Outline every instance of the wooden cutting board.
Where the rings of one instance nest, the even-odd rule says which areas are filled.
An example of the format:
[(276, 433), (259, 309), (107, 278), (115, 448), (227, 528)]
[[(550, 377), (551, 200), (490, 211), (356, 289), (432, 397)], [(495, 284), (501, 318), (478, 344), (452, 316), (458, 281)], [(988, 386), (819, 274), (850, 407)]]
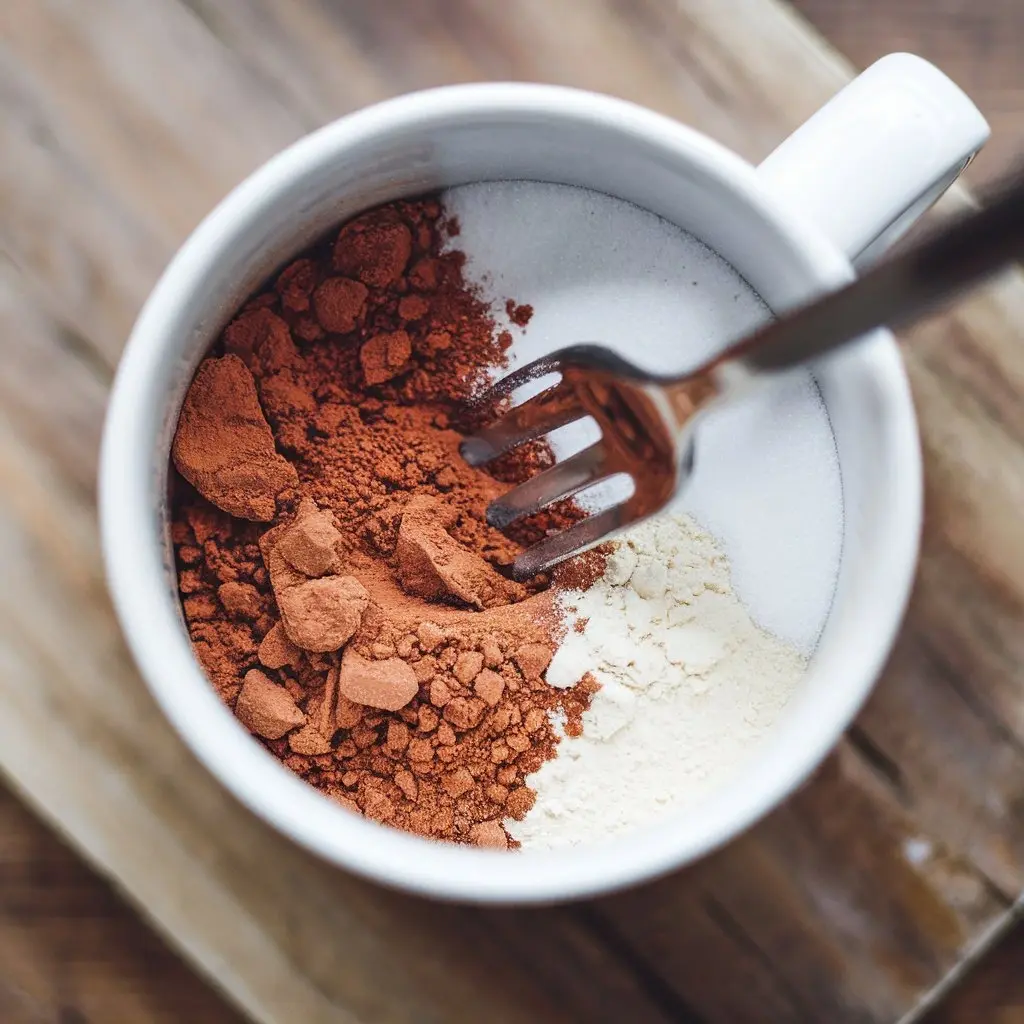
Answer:
[(436, 905), (380, 889), (326, 866), (271, 832), (221, 790), (165, 724), (127, 657), (105, 594), (97, 540), (94, 479), (103, 406), (118, 354), (139, 306), (174, 248), (220, 196), (270, 154), (306, 131), (359, 105), (415, 87), (486, 78), (534, 79), (590, 87), (636, 100), (698, 126), (755, 161), (843, 84), (851, 69), (799, 20), (775, 0), (405, 0), (371, 5), (323, 0), (5, 0), (0, 15), (0, 589), (0, 764), (11, 784), (128, 894), (162, 932), (256, 1020), (278, 1024), (432, 1021), (828, 1022), (891, 1022), (912, 1017), (1010, 921), (1024, 882), (1024, 555), (1019, 509), (1024, 505), (1024, 280), (1014, 275), (949, 316), (917, 330), (907, 354), (922, 423), (927, 466), (927, 519), (923, 558), (911, 611), (884, 679), (847, 739), (803, 791), (735, 844), (691, 869), (634, 891), (574, 906), (534, 910), (484, 910)]

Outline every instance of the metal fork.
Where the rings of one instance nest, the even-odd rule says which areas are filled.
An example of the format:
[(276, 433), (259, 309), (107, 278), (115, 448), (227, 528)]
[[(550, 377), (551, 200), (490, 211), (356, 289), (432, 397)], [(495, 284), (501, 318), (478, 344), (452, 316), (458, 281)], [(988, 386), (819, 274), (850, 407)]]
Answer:
[(873, 268), (847, 286), (775, 320), (681, 378), (648, 373), (604, 347), (593, 344), (569, 346), (511, 372), (480, 397), (485, 401), (504, 399), (530, 381), (557, 372), (561, 380), (511, 410), (496, 423), (463, 440), (460, 453), (471, 466), (483, 465), (517, 446), (589, 416), (595, 420), (602, 436), (594, 444), (532, 477), (489, 505), (487, 522), (499, 528), (621, 473), (631, 477), (634, 489), (630, 497), (536, 543), (516, 557), (511, 574), (524, 580), (596, 545), (664, 508), (691, 476), (694, 460), (694, 431), (707, 410), (814, 359), (828, 354), (881, 326), (907, 324), (1024, 255), (1024, 175), (1016, 175), (987, 206), (943, 224), (918, 243)]

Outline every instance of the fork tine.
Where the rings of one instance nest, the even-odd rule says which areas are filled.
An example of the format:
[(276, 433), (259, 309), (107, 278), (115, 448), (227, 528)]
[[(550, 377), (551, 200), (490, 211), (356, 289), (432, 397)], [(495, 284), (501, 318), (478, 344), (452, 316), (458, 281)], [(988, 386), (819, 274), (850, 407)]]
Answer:
[(610, 475), (605, 446), (599, 441), (546, 470), (542, 471), (490, 503), (487, 510), (487, 523), (499, 529), (503, 529), (516, 520), (532, 513), (554, 502), (571, 496), (586, 487)]
[(512, 567), (512, 577), (518, 581), (525, 581), (539, 573), (547, 571), (564, 560), (590, 549), (609, 539), (613, 533), (631, 524), (635, 520), (631, 499), (583, 519), (564, 531), (550, 535), (522, 552), (515, 560)]
[(490, 461), (512, 448), (541, 436), (582, 417), (585, 413), (579, 403), (572, 385), (563, 380), (507, 412), (494, 424), (463, 440), (460, 445), (460, 455), (470, 466), (478, 466)]
[(525, 384), (548, 374), (558, 372), (562, 369), (564, 362), (560, 353), (553, 353), (538, 358), (517, 368), (491, 385), (480, 397), (480, 401), (490, 401), (494, 399), (507, 396)]

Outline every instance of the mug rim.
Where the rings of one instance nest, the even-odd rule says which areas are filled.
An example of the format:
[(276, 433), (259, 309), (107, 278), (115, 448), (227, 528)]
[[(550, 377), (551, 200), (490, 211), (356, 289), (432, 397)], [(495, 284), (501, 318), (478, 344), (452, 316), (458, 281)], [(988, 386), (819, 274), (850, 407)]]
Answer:
[(177, 343), (169, 325), (202, 279), (247, 223), (301, 177), (362, 137), (398, 133), (429, 120), (538, 113), (594, 123), (655, 146), (673, 160), (699, 166), (729, 188), (794, 253), (817, 288), (834, 287), (853, 277), (850, 262), (824, 235), (788, 216), (762, 187), (753, 166), (722, 145), (694, 129), (628, 101), (568, 87), (513, 83), (451, 85), (399, 96), (349, 114), (296, 141), (249, 175), (199, 224), (169, 263), (142, 309), (124, 351), (112, 389), (103, 436), (99, 476), (101, 537), (109, 587), (125, 638), (150, 692), (188, 747), (224, 787), (271, 826), (327, 860), (384, 884), (438, 898), (480, 902), (546, 902), (594, 895), (649, 879), (697, 859), (728, 841), (776, 807), (804, 781), (832, 749), (869, 694), (894, 641), (909, 596), (917, 561), (923, 486), (917, 426), (907, 379), (891, 333), (877, 330), (857, 354), (875, 378), (888, 409), (889, 446), (900, 466), (898, 499), (887, 522), (900, 563), (885, 566), (886, 587), (872, 616), (871, 637), (846, 675), (818, 729), (774, 776), (753, 787), (725, 813), (706, 812), (700, 829), (664, 820), (604, 843), (517, 856), (425, 840), (344, 812), (289, 772), (251, 738), (222, 703), (202, 669), (168, 597), (153, 521), (151, 493), (141, 467), (153, 461), (136, 427), (149, 401), (155, 401), (160, 354)]

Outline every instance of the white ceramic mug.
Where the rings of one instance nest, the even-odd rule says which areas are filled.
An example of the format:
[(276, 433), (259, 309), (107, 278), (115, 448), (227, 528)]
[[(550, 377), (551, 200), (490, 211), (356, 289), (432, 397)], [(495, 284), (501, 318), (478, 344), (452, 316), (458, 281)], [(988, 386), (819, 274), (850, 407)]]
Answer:
[(429, 841), (375, 824), (341, 809), (291, 774), (251, 738), (215, 694), (192, 653), (179, 608), (166, 508), (169, 445), (183, 396), (195, 367), (228, 318), (262, 280), (326, 229), (374, 204), (477, 180), (528, 179), (584, 186), (628, 200), (690, 231), (731, 263), (775, 311), (850, 279), (854, 261), (886, 245), (950, 183), (988, 136), (987, 124), (967, 97), (934, 67), (914, 57), (894, 54), (873, 66), (803, 126), (757, 169), (711, 140), (663, 116), (612, 98), (556, 87), (509, 84), (455, 86), (404, 96), (347, 116), (291, 146), (244, 181), (199, 226), (171, 262), (138, 319), (117, 374), (105, 430), (100, 478), (102, 531), (110, 587), (129, 645), (152, 692), (186, 742), (221, 782), (264, 820), (328, 860), (390, 885), (445, 898), (502, 902), (572, 898), (631, 884), (691, 861), (740, 832), (786, 797), (823, 759), (866, 698), (894, 640), (913, 578), (921, 519), (921, 470), (917, 430), (907, 383), (892, 336), (882, 331), (815, 372), (838, 446), (845, 510), (843, 553), (834, 603), (806, 679), (776, 727), (738, 777), (703, 802), (607, 844), (557, 851), (508, 854)]

